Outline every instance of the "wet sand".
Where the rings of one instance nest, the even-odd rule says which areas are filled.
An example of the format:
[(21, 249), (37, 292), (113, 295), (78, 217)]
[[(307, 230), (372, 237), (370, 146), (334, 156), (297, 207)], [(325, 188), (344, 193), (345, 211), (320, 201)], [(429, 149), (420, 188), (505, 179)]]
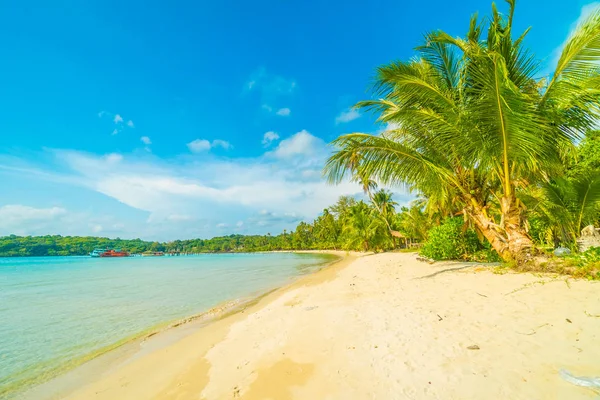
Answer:
[[(353, 256), (265, 296), (258, 301), (205, 326), (194, 328), (172, 341), (153, 336), (143, 345), (152, 350), (127, 356), (106, 371), (97, 371), (91, 380), (65, 398), (72, 399), (464, 399), (594, 399), (597, 395), (593, 390), (576, 386), (558, 377), (562, 367), (576, 375), (600, 377), (600, 283), (528, 274), (495, 274), (490, 267), (456, 263), (427, 264), (416, 260), (416, 255), (407, 253), (385, 253), (375, 255)], [(154, 340), (164, 342), (152, 346)]]

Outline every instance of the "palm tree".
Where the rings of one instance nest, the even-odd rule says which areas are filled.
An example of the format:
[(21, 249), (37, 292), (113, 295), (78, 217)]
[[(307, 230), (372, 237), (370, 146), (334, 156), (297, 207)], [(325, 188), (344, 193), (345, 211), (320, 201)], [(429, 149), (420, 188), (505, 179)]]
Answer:
[(374, 194), (371, 200), (376, 209), (378, 209), (384, 218), (387, 219), (395, 214), (395, 208), (398, 204), (392, 197), (392, 193), (383, 189), (381, 189)]
[(422, 210), (419, 202), (413, 202), (410, 208), (404, 207), (402, 208), (400, 213), (397, 214), (397, 224), (400, 230), (407, 238), (414, 239), (423, 240), (427, 238), (427, 234), (432, 225), (429, 218), (427, 216)]
[(418, 56), (406, 62), (394, 62), (377, 68), (375, 91), (378, 99), (358, 103), (357, 107), (367, 108), (379, 114), (379, 122), (393, 124), (393, 128), (377, 135), (358, 133), (341, 136), (333, 142), (337, 149), (325, 165), (325, 174), (333, 184), (340, 182), (346, 174), (358, 171), (386, 185), (404, 184), (428, 197), (440, 199), (455, 199), (454, 203), (505, 260), (526, 258), (533, 244), (525, 228), (524, 207), (519, 195), (523, 187), (560, 173), (564, 156), (583, 132), (590, 128), (599, 117), (600, 83), (600, 9), (596, 10), (567, 40), (554, 72), (549, 79), (536, 79), (539, 62), (522, 46), (527, 31), (513, 40), (514, 0), (508, 0), (509, 12), (504, 18), (493, 5), (492, 17), (487, 22), (487, 37), (483, 35), (485, 25), (474, 15), (465, 38), (454, 38), (440, 30), (427, 34), (423, 45), (417, 48)]
[(332, 248), (337, 249), (337, 247), (341, 230), (340, 224), (335, 219), (328, 209), (324, 209), (323, 213), (314, 220), (314, 227), (315, 237), (328, 248)]
[(356, 204), (356, 200), (350, 196), (340, 196), (337, 202), (333, 205), (329, 207), (329, 211), (337, 217), (338, 219), (343, 221), (346, 217), (351, 207)]
[[(364, 171), (360, 169), (360, 165), (357, 164), (359, 157), (355, 156), (351, 157), (349, 164), (349, 168), (352, 172), (353, 175), (352, 180), (359, 183), (362, 187), (363, 191), (368, 197), (370, 200), (372, 205), (376, 208), (380, 215), (380, 216), (385, 223), (392, 237), (402, 237), (400, 232), (393, 230), (389, 220), (389, 217), (384, 210), (379, 207), (379, 203), (374, 198), (372, 192), (377, 189), (378, 185), (374, 180), (370, 179), (370, 176)], [(391, 192), (389, 195), (391, 202)], [(393, 202), (395, 206), (398, 203)], [(380, 192), (384, 192), (383, 188)], [(383, 197), (381, 200), (385, 200)]]
[(382, 225), (380, 220), (372, 217), (372, 211), (366, 203), (360, 201), (350, 208), (347, 220), (344, 226), (348, 239), (348, 246), (351, 248), (362, 248), (363, 252), (375, 247), (382, 238)]
[(353, 173), (353, 178), (352, 180), (360, 184), (362, 188), (364, 193), (371, 199), (372, 195), (371, 196), (372, 191), (376, 190), (378, 185), (375, 181), (371, 180), (368, 175), (357, 170)]
[(544, 221), (546, 226), (553, 227), (552, 234), (555, 239), (573, 248), (576, 248), (576, 240), (584, 227), (595, 222), (598, 216), (598, 208), (600, 204), (600, 176), (585, 174), (571, 179), (563, 178), (558, 178), (544, 184), (532, 197), (537, 197), (537, 204), (533, 205), (532, 212)]

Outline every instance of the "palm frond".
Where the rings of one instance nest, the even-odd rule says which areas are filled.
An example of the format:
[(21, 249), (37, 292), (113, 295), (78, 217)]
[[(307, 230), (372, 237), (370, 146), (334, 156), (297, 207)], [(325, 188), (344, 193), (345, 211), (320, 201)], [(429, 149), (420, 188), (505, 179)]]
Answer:
[(579, 233), (585, 224), (593, 222), (597, 208), (600, 203), (600, 177), (591, 175), (587, 175), (578, 179), (573, 182), (573, 188), (577, 198), (576, 221), (575, 229)]
[(441, 160), (433, 160), (413, 149), (400, 143), (384, 138), (365, 134), (355, 133), (339, 137), (333, 143), (339, 150), (330, 157), (324, 168), (324, 174), (330, 183), (339, 183), (350, 170), (349, 166), (358, 156), (361, 170), (369, 176), (382, 183), (390, 185), (415, 184), (428, 180), (435, 181), (442, 185), (449, 181), (455, 182), (452, 169)]
[(478, 86), (471, 89), (471, 95), (474, 99), (471, 109), (472, 115), (480, 125), (481, 141), (488, 144), (481, 150), (486, 152), (480, 155), (481, 159), (490, 163), (490, 168), (494, 170), (494, 165), (501, 171), (506, 191), (511, 192), (507, 186), (511, 176), (511, 170), (514, 164), (524, 165), (528, 170), (537, 171), (541, 164), (559, 163), (559, 158), (556, 149), (557, 137), (551, 129), (549, 121), (536, 112), (535, 106), (536, 102), (520, 90), (509, 77), (505, 59), (497, 52), (476, 57), (469, 66), (473, 79), (478, 82)]
[(424, 59), (435, 68), (433, 69), (440, 74), (442, 79), (445, 84), (446, 89), (452, 89), (457, 87), (460, 79), (460, 66), (456, 52), (454, 51), (454, 47), (447, 43), (444, 43), (436, 40), (438, 35), (436, 32), (425, 35), (425, 44), (416, 48)]
[(600, 61), (600, 6), (589, 15), (587, 19), (580, 24), (566, 42), (556, 66), (553, 76), (544, 94), (541, 102), (542, 104), (556, 96), (555, 92), (560, 92), (564, 82), (577, 84), (585, 79), (589, 70), (597, 68)]

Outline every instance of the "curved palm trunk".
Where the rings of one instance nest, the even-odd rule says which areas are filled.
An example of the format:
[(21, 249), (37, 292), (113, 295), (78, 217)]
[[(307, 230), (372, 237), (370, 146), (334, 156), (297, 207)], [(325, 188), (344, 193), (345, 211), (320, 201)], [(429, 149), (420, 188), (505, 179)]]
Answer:
[(529, 252), (534, 244), (523, 227), (522, 228), (520, 213), (517, 207), (515, 198), (503, 197), (501, 201), (502, 224), (498, 225), (488, 216), (483, 207), (476, 205), (469, 206), (466, 211), (475, 224), (477, 228), (485, 237), (504, 261), (523, 261), (529, 257)]
[(501, 198), (501, 207), (504, 220), (504, 228), (507, 239), (507, 248), (513, 259), (520, 260), (527, 257), (533, 246), (533, 242), (525, 230), (522, 224), (521, 215), (516, 203), (517, 203), (516, 198)]

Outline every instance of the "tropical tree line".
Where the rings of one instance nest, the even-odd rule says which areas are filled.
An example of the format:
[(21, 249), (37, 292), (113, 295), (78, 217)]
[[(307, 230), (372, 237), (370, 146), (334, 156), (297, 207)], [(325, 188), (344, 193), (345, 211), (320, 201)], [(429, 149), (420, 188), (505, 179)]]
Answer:
[[(158, 252), (207, 253), (321, 249), (356, 250), (360, 251), (377, 250), (381, 251), (401, 247), (406, 247), (424, 240), (430, 223), (428, 218), (417, 203), (410, 207), (399, 208), (389, 191), (379, 190), (374, 195), (372, 200), (367, 202), (343, 195), (335, 204), (328, 208), (311, 223), (300, 222), (294, 230), (276, 235), (233, 235), (204, 239), (178, 240), (167, 242), (154, 242), (137, 239), (130, 240), (95, 237), (62, 236), (58, 235), (36, 236), (19, 236), (13, 235), (0, 237), (0, 257), (27, 256), (53, 256), (86, 255), (96, 248), (119, 248), (131, 253)], [(387, 227), (392, 226), (400, 235), (393, 237)]]
[(598, 168), (598, 133), (593, 131), (600, 121), (600, 7), (592, 12), (574, 31), (566, 41), (552, 74), (542, 74), (543, 62), (524, 46), (528, 29), (520, 33), (513, 30), (515, 0), (508, 0), (508, 13), (502, 14), (493, 3), (490, 18), (472, 17), (465, 36), (454, 37), (442, 31), (428, 32), (411, 60), (391, 62), (376, 69), (374, 99), (358, 103), (355, 107), (372, 111), (389, 128), (379, 135), (360, 133), (344, 135), (333, 141), (336, 149), (324, 169), (330, 182), (337, 183), (349, 177), (368, 188), (371, 181), (388, 186), (403, 185), (417, 193), (427, 214), (449, 217), (462, 215), (466, 228), (471, 228), (505, 260), (528, 261), (536, 252), (536, 241), (575, 248), (575, 240), (584, 225), (598, 222), (598, 202), (600, 198), (600, 174)]

